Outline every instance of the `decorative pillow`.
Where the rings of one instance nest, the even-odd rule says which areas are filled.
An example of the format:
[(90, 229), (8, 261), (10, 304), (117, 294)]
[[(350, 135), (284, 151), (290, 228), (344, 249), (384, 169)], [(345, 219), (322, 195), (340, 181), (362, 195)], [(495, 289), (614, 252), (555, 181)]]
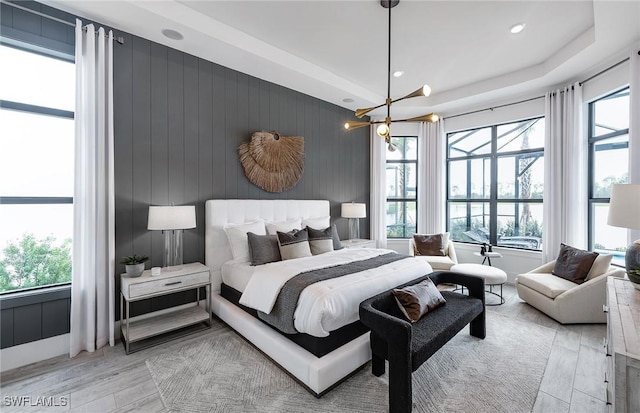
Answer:
[(301, 222), (300, 218), (290, 220), (275, 222), (265, 222), (266, 230), (268, 235), (276, 235), (277, 231), (285, 232), (289, 232), (293, 230), (298, 230), (302, 229)]
[(279, 245), (279, 249), (282, 260), (286, 260), (311, 256), (310, 246), (308, 240), (308, 232), (306, 228), (302, 230), (289, 232), (287, 233), (279, 231), (277, 232), (277, 236)]
[(323, 253), (330, 252), (334, 250), (333, 231), (333, 227), (329, 227), (324, 230), (318, 230), (307, 226), (306, 229), (308, 232), (309, 242), (310, 248), (312, 255), (318, 255)]
[(591, 252), (582, 250), (561, 243), (561, 248), (552, 273), (553, 274), (578, 284), (583, 283), (588, 275), (593, 264), (599, 254), (595, 252)]
[(446, 303), (446, 301), (430, 278), (428, 278), (421, 282), (401, 289), (393, 289), (392, 292), (400, 309), (410, 322), (416, 323), (423, 315), (436, 308)]
[(316, 229), (323, 229), (328, 227), (331, 225), (329, 216), (324, 217), (310, 218), (302, 219), (302, 226), (305, 227), (310, 227)]
[(444, 238), (443, 234), (413, 234), (414, 242), (414, 251), (415, 255), (432, 256), (446, 256), (445, 249), (446, 245), (444, 242)]
[(227, 235), (231, 247), (232, 255), (234, 259), (242, 262), (246, 262), (250, 261), (250, 256), (247, 233), (252, 232), (258, 235), (266, 235), (264, 221), (260, 220), (242, 224), (226, 224), (223, 228)]
[(588, 281), (601, 275), (607, 272), (611, 263), (613, 256), (612, 254), (599, 254), (595, 260), (585, 280)]
[(278, 240), (276, 235), (258, 235), (248, 231), (247, 235), (252, 266), (260, 265), (272, 262), (281, 261), (281, 256), (280, 254)]

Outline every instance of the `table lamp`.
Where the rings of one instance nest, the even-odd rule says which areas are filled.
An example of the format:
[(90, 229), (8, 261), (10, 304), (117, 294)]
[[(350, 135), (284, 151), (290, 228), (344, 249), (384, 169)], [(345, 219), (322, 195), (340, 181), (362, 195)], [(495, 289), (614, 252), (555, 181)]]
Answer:
[(196, 228), (196, 223), (195, 206), (189, 205), (187, 206), (150, 206), (148, 218), (148, 230), (162, 230), (164, 237), (163, 267), (179, 266), (183, 264), (183, 244), (182, 237), (184, 229)]
[(366, 205), (363, 203), (356, 203), (352, 202), (350, 203), (343, 203), (341, 206), (341, 217), (349, 219), (349, 235), (350, 239), (359, 239), (359, 218), (366, 218)]
[[(608, 224), (613, 226), (631, 229), (640, 229), (640, 184), (614, 184), (612, 188), (609, 207)], [(634, 241), (627, 249), (625, 256), (625, 264), (627, 273), (630, 280), (633, 281), (636, 288), (640, 289), (640, 239)]]

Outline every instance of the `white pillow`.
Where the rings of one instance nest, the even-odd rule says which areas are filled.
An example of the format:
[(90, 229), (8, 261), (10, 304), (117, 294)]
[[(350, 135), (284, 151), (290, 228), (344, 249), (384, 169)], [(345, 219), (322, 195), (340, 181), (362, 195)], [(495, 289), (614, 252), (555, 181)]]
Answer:
[(601, 275), (608, 271), (610, 264), (612, 260), (613, 256), (612, 254), (599, 254), (596, 258), (585, 280), (588, 281)]
[(232, 253), (233, 259), (242, 262), (250, 262), (250, 255), (247, 232), (252, 232), (258, 235), (266, 235), (265, 222), (261, 220), (251, 222), (242, 224), (226, 224), (223, 228), (228, 238)]
[(265, 222), (267, 234), (270, 235), (276, 235), (277, 231), (284, 232), (289, 232), (293, 230), (298, 230), (302, 229), (301, 224), (301, 218), (297, 218), (291, 220), (275, 222)]
[(308, 226), (314, 229), (320, 230), (324, 230), (330, 226), (330, 216), (313, 218), (302, 219), (302, 227), (304, 227)]

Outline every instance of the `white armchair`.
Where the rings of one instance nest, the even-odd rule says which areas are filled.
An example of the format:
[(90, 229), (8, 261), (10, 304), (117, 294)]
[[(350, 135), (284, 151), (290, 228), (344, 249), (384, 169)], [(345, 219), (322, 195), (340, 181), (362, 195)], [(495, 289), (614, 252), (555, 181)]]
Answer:
[(624, 277), (625, 273), (624, 269), (614, 267), (609, 265), (611, 257), (599, 256), (594, 263), (586, 279), (581, 285), (551, 274), (555, 264), (555, 260), (539, 267), (527, 273), (518, 275), (515, 281), (517, 292), (520, 298), (562, 324), (587, 323), (606, 323), (606, 315), (603, 311), (603, 306), (606, 301), (606, 284), (608, 276)]
[[(417, 256), (427, 261), (431, 266), (435, 270), (448, 270), (454, 265), (458, 263), (458, 261), (453, 242), (449, 240), (445, 249), (447, 256), (425, 256), (419, 255)], [(409, 254), (413, 256), (415, 255), (415, 245), (413, 236), (410, 239)]]

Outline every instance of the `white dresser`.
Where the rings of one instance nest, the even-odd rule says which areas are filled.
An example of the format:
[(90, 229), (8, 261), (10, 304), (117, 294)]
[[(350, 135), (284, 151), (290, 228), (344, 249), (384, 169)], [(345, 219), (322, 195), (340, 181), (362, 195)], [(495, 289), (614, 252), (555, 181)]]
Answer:
[(623, 413), (633, 413), (640, 412), (640, 290), (635, 289), (629, 280), (613, 277), (609, 277), (607, 284), (607, 331), (606, 349), (607, 359), (607, 370), (604, 375), (607, 386), (607, 402), (610, 412)]

